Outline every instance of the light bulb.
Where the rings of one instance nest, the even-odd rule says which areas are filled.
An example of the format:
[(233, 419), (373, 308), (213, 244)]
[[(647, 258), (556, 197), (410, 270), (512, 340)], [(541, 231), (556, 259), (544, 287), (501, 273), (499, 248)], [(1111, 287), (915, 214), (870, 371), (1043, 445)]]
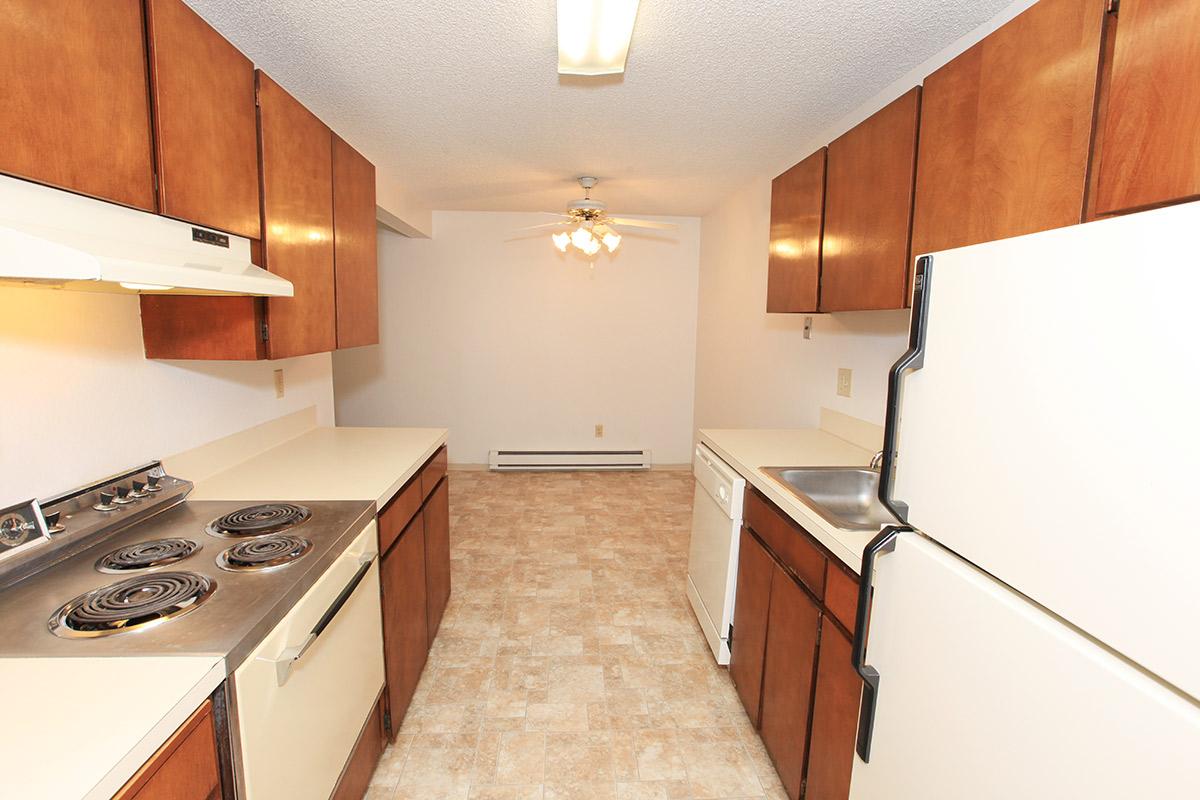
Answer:
[(581, 248), (586, 255), (591, 256), (595, 255), (600, 250), (601, 246), (600, 242), (592, 236), (585, 245)]
[(570, 238), (575, 247), (586, 252), (589, 243), (596, 243), (595, 237), (589, 229), (582, 227), (577, 227), (571, 234)]
[(571, 240), (571, 238), (569, 234), (565, 232), (560, 232), (552, 234), (552, 240), (554, 244), (560, 252), (565, 252)]
[(621, 236), (614, 231), (610, 230), (604, 234), (602, 241), (604, 245), (610, 253), (615, 252), (621, 241)]

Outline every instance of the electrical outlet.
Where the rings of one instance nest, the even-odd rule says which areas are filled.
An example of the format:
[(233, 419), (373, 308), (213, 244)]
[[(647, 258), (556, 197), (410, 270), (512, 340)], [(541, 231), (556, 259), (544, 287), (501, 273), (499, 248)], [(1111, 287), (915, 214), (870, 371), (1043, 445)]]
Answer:
[(284, 373), (283, 368), (274, 369), (273, 375), (274, 379), (274, 385), (276, 398), (283, 398), (285, 394)]
[(844, 397), (851, 398), (852, 386), (852, 370), (847, 368), (839, 368), (837, 374), (837, 395)]
[(598, 439), (603, 438), (604, 434), (604, 428), (603, 424), (596, 424), (594, 427), (594, 436)]
[(803, 333), (803, 339), (811, 339), (812, 327), (812, 317), (810, 316), (804, 318)]

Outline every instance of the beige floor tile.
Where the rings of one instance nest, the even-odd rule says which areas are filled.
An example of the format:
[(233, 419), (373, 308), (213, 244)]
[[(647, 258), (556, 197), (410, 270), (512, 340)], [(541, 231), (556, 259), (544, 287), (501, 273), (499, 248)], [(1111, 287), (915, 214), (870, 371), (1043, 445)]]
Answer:
[(689, 472), (528, 474), (455, 471), (450, 476), (453, 595), (399, 737), (381, 756), (367, 797), (371, 800), (694, 800), (704, 798), (768, 797), (783, 800), (782, 787), (724, 669), (716, 667), (684, 594), (693, 482)]

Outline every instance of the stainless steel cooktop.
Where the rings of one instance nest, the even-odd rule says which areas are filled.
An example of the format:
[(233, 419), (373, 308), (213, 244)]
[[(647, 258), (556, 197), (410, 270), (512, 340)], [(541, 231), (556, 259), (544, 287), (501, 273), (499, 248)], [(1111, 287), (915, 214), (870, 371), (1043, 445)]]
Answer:
[[(88, 537), (71, 548), (47, 532), (40, 563), (0, 591), (0, 657), (94, 657), (144, 655), (212, 655), (224, 657), (231, 673), (373, 518), (373, 503), (359, 501), (264, 504), (251, 508), (243, 501), (182, 501), (190, 484), (177, 482), (183, 487), (162, 511), (151, 508), (154, 494), (140, 513), (128, 506), (118, 511), (95, 510), (116, 497), (79, 496), (57, 522)], [(125, 513), (128, 524), (97, 529), (96, 515)], [(173, 479), (164, 476), (163, 482), (170, 490)]]

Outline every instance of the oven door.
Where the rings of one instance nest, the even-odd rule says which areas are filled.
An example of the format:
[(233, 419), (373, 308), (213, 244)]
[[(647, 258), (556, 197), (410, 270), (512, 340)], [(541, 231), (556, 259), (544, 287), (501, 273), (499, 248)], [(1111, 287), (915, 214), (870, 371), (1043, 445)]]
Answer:
[(246, 800), (329, 798), (384, 684), (377, 535), (372, 521), (234, 673), (240, 764), (239, 782)]

